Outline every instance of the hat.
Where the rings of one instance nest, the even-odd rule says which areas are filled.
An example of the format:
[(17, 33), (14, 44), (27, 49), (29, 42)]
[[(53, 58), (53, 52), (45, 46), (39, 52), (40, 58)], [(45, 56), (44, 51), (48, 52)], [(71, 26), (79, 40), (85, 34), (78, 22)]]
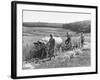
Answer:
[(53, 37), (53, 34), (51, 34), (49, 35)]

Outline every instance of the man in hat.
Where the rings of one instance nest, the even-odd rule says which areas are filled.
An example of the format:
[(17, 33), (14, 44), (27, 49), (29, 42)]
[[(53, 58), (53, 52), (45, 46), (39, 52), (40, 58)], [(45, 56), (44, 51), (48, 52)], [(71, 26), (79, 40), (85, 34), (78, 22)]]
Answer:
[(55, 39), (53, 38), (53, 34), (50, 34), (49, 45), (49, 49), (48, 53), (51, 61), (51, 57), (54, 56), (54, 52), (55, 44)]
[(82, 31), (80, 38), (81, 40), (80, 39), (81, 43), (81, 49), (83, 47), (85, 39)]
[(71, 47), (71, 37), (68, 32), (66, 33), (67, 35), (66, 34), (67, 39), (65, 41), (66, 46), (69, 48)]

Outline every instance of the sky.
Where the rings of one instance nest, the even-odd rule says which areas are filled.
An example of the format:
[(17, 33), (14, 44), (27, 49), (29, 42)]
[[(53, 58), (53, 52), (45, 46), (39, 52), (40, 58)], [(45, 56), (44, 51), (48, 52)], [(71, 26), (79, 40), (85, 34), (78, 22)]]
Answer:
[(39, 11), (30, 11), (26, 10), (28, 11), (24, 10), (23, 13), (23, 22), (42, 22), (55, 23), (69, 23), (79, 21), (87, 20), (91, 20), (91, 14), (88, 14), (84, 13), (86, 14), (82, 13), (78, 13), (66, 12), (67, 13), (63, 12), (65, 13), (61, 12), (53, 12)]

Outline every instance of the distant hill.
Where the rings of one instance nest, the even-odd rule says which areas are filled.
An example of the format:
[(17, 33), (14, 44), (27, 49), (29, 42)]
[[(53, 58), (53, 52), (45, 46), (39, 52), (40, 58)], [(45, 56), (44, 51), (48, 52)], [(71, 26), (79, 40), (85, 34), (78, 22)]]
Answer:
[(23, 25), (25, 27), (55, 27), (53, 28), (63, 27), (63, 24), (61, 23), (53, 23), (41, 22), (24, 22)]
[(71, 31), (80, 32), (90, 33), (91, 29), (91, 21), (87, 20), (84, 21), (76, 22), (73, 23), (63, 24), (63, 28), (73, 30)]
[(91, 29), (91, 21), (87, 20), (83, 21), (82, 21), (70, 23), (54, 23), (40, 22), (24, 22), (23, 25), (25, 27), (47, 27), (58, 28), (62, 28), (71, 30), (77, 32), (81, 32), (90, 33)]

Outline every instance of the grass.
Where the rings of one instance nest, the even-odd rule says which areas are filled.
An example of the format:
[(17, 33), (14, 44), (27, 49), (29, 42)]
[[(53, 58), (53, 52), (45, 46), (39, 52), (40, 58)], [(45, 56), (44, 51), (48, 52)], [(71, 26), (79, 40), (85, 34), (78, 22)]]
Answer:
[[(78, 37), (76, 33), (72, 31), (64, 29), (54, 28), (41, 28), (37, 27), (31, 28), (33, 27), (27, 28), (29, 27), (23, 27), (23, 37), (22, 41), (23, 39), (22, 43), (23, 53), (22, 51), (23, 56), (22, 59), (23, 57), (23, 62), (31, 58), (32, 54), (31, 55), (30, 50), (32, 50), (33, 46), (33, 42), (35, 42), (39, 40), (40, 39), (45, 36), (49, 36), (50, 33), (54, 33), (55, 36), (58, 35), (62, 37), (63, 41), (65, 40), (65, 36), (66, 32), (68, 32), (77, 38)], [(77, 67), (88, 66), (92, 65), (89, 63), (91, 63), (90, 58), (91, 58), (90, 53), (90, 49), (86, 50), (85, 51), (84, 49), (83, 54), (77, 55), (79, 56), (72, 58), (69, 62), (68, 58), (65, 58), (61, 55), (57, 56), (56, 58), (51, 60), (51, 61), (42, 62), (39, 64), (37, 65), (33, 63), (35, 62), (31, 62), (32, 65), (35, 66), (36, 69), (45, 68), (54, 68), (69, 67)], [(90, 34), (85, 34), (86, 41), (89, 42), (90, 42)], [(59, 54), (63, 54), (65, 53), (61, 53)]]

